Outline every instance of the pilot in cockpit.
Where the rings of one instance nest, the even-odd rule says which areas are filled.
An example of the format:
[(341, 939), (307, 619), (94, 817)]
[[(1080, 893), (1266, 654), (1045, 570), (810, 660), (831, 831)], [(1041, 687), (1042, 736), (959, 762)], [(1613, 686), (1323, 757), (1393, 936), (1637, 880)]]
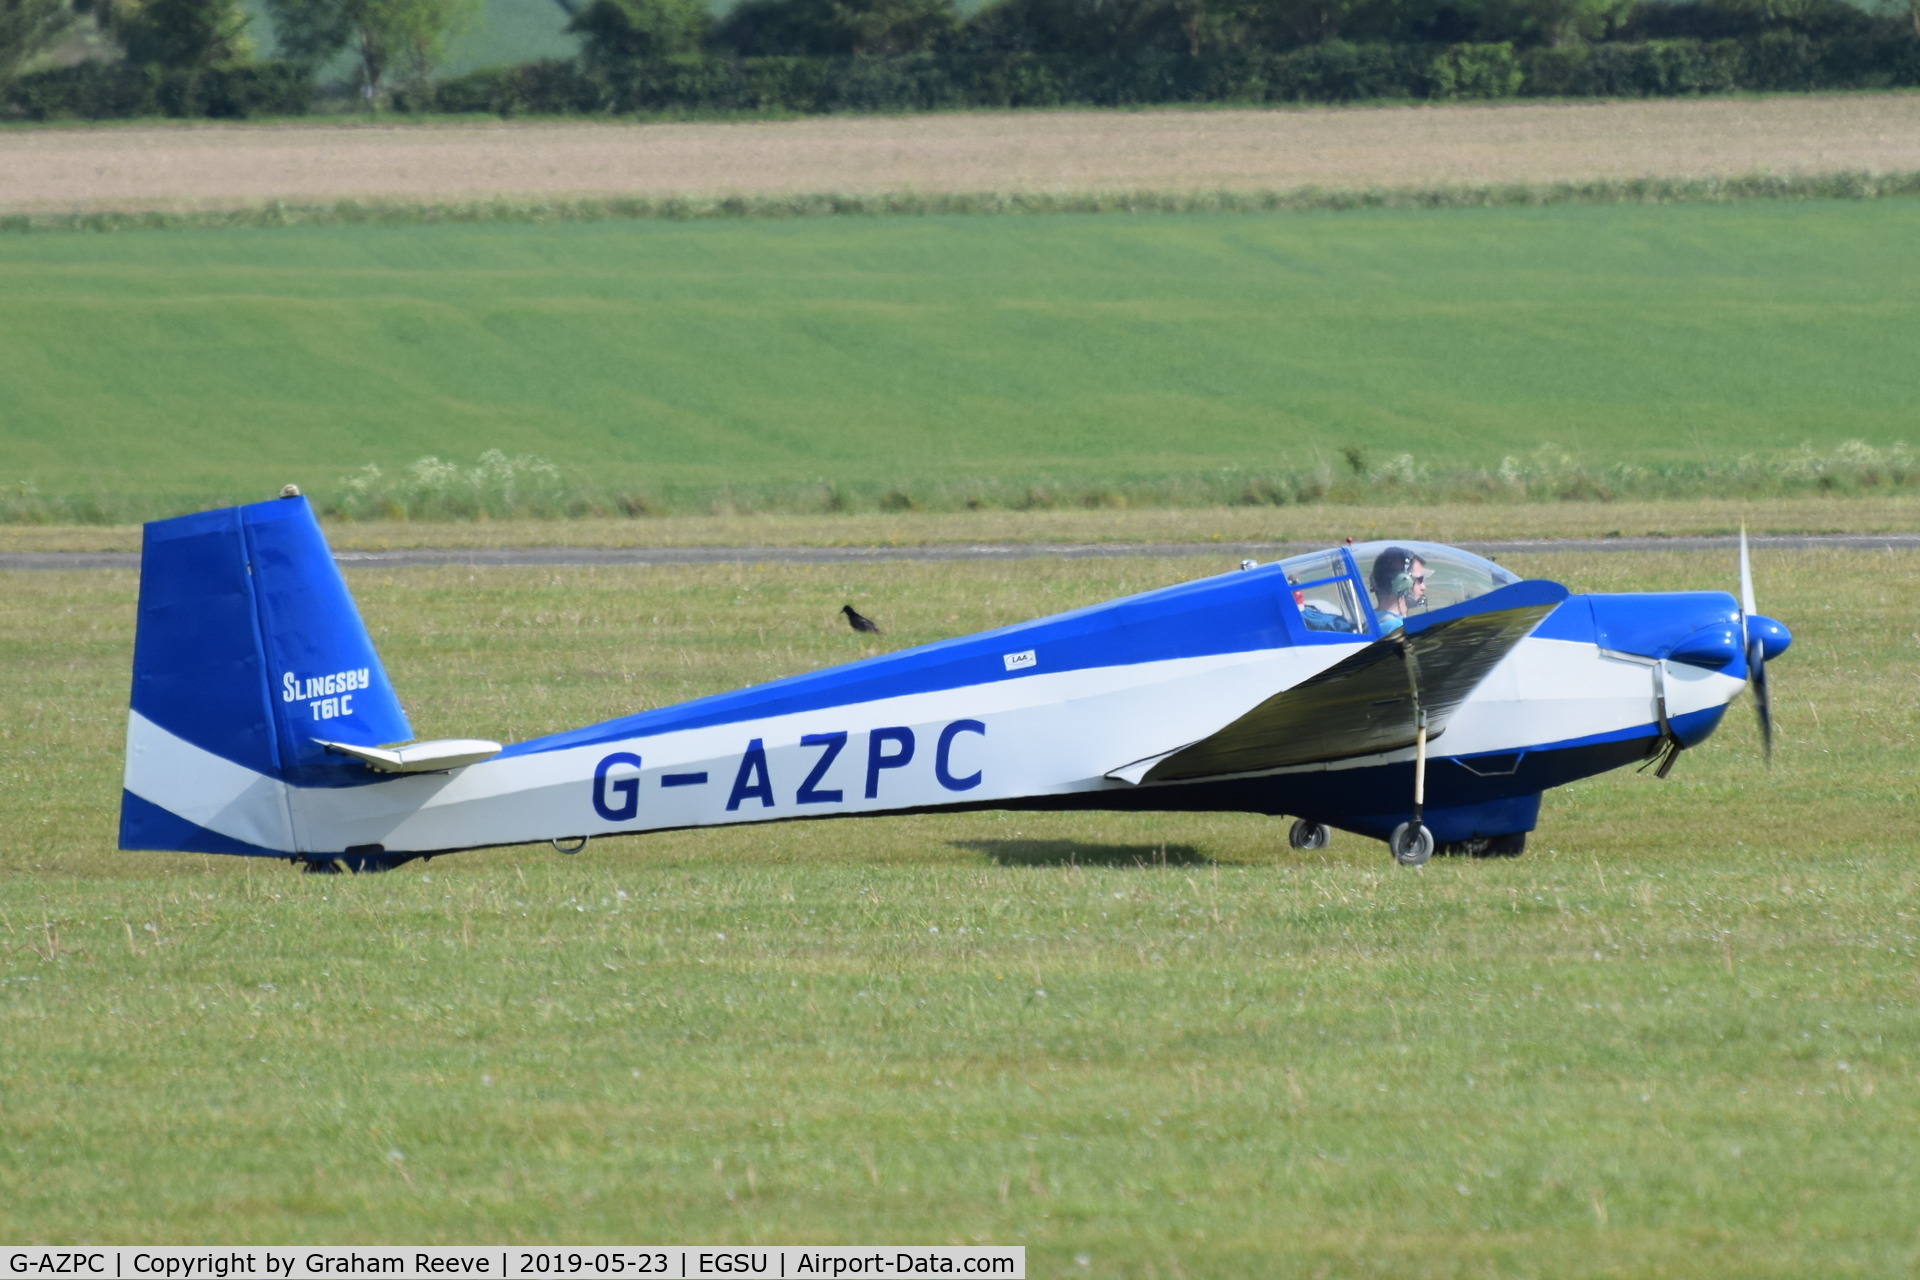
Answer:
[(1373, 564), (1370, 576), (1370, 586), (1374, 595), (1378, 627), (1382, 635), (1390, 634), (1403, 626), (1409, 607), (1426, 604), (1426, 563), (1420, 557), (1403, 547), (1391, 546), (1381, 552)]

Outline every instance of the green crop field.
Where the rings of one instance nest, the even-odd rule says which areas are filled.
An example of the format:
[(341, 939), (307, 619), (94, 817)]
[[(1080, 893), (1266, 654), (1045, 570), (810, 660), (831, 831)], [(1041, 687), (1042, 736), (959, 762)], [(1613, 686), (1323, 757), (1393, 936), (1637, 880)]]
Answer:
[[(1744, 704), (1665, 781), (1621, 773), (1552, 793), (1524, 858), (1394, 869), (1379, 844), (1342, 836), (1323, 855), (1287, 852), (1281, 822), (1246, 817), (977, 815), (783, 825), (602, 841), (572, 859), (541, 849), (472, 853), (364, 878), (298, 876), (279, 863), (111, 851), (135, 581), (119, 572), (0, 575), (0, 1237), (23, 1241), (842, 1241), (1027, 1243), (1032, 1276), (1910, 1276), (1919, 1265), (1920, 873), (1913, 862), (1920, 705), (1911, 692), (1920, 555), (1793, 552), (1758, 556), (1760, 604), (1796, 629), (1795, 648), (1772, 667), (1781, 738), (1769, 771)], [(420, 733), (521, 736), (856, 656), (865, 650), (832, 611), (852, 599), (909, 644), (1207, 572), (1195, 561), (1133, 561), (694, 569), (353, 571), (354, 589)], [(1665, 553), (1514, 557), (1519, 571), (1601, 590), (1723, 587), (1730, 558)]]
[[(342, 227), (0, 236), (0, 497), (32, 518), (126, 518), (270, 492), (289, 479), (334, 504), (426, 483), (408, 468), (427, 455), (474, 469), (484, 451), (548, 460), (558, 471), (502, 472), (487, 484), (634, 496), (631, 509), (835, 505), (1016, 505), (1032, 492), (1088, 502), (1287, 501), (1344, 484), (1361, 496), (1420, 491), (1421, 477), (1475, 471), (1496, 487), (1503, 458), (1536, 469), (1546, 491), (1596, 496), (1580, 469), (1778, 463), (1807, 443), (1817, 456), (1898, 455), (1909, 484), (1920, 369), (1910, 350), (1920, 322), (1920, 201), (1872, 201), (1296, 214), (1017, 216)], [(1292, 468), (1296, 490), (1262, 489), (1255, 479)]]

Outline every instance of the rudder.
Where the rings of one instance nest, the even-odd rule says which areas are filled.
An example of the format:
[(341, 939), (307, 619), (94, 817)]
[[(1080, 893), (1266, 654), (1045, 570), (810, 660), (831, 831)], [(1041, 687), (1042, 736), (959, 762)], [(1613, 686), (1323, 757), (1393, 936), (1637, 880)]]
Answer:
[(408, 740), (413, 735), (307, 500), (298, 496), (149, 523), (144, 533), (119, 847), (285, 856), (303, 849), (285, 788), (364, 785), (373, 780), (363, 767), (319, 747), (315, 738), (372, 746)]

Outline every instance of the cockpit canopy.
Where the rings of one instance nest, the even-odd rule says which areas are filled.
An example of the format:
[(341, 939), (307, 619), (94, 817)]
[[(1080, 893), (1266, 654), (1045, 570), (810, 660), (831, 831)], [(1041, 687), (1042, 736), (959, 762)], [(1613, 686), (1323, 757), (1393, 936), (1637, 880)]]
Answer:
[(1350, 549), (1362, 580), (1372, 594), (1373, 568), (1380, 555), (1391, 548), (1403, 549), (1425, 564), (1426, 586), (1425, 608), (1437, 609), (1459, 604), (1521, 580), (1518, 576), (1491, 561), (1472, 553), (1444, 545), (1419, 541), (1378, 541), (1353, 545)]
[(1405, 550), (1424, 566), (1425, 598), (1412, 606), (1416, 612), (1456, 605), (1519, 581), (1519, 577), (1489, 560), (1456, 548), (1424, 541), (1402, 540), (1370, 542), (1291, 558), (1279, 563), (1309, 631), (1368, 635), (1376, 630), (1375, 612), (1387, 603), (1372, 591), (1372, 575), (1376, 563), (1389, 549)]

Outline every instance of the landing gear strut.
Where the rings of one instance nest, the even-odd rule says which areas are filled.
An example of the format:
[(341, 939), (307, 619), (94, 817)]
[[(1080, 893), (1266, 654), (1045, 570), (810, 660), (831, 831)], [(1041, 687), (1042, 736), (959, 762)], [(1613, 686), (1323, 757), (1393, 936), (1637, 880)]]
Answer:
[(1413, 802), (1411, 820), (1395, 828), (1388, 838), (1388, 846), (1397, 864), (1405, 866), (1422, 866), (1432, 857), (1436, 842), (1431, 831), (1423, 823), (1428, 737), (1428, 713), (1420, 706), (1418, 661), (1413, 650), (1402, 633), (1401, 651), (1406, 667), (1416, 729), (1415, 745)]

